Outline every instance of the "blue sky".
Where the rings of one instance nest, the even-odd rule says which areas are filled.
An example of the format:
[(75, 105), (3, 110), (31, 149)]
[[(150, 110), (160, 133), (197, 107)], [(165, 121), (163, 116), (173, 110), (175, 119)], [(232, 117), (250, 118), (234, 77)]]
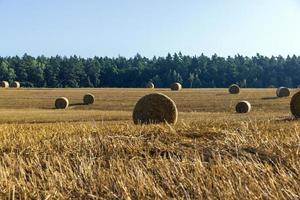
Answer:
[(239, 54), (250, 56), (260, 53), (267, 56), (274, 55), (300, 54), (300, 0), (150, 0), (34, 0), (0, 0), (0, 56), (22, 55), (26, 53), (36, 56), (41, 55), (51, 56), (59, 54), (68, 56), (76, 54), (83, 57), (104, 56), (115, 57), (119, 55), (129, 57), (134, 56), (137, 52), (147, 57), (158, 56), (165, 56), (168, 52), (172, 53), (180, 51), (184, 54), (191, 55), (199, 55), (203, 53), (207, 55), (217, 54), (223, 56)]

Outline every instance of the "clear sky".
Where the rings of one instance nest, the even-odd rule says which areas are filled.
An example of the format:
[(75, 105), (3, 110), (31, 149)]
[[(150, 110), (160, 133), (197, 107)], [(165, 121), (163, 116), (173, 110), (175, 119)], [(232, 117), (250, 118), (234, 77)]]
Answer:
[(300, 0), (0, 0), (0, 56), (22, 55), (26, 53), (34, 56), (41, 55), (51, 56), (59, 54), (68, 56), (76, 54), (83, 57), (104, 56), (115, 57), (119, 55), (129, 57), (134, 56), (137, 52), (146, 57), (159, 56), (164, 56), (168, 53), (181, 52), (188, 55), (199, 55), (203, 53), (207, 55), (217, 54), (221, 56), (240, 54), (250, 56), (260, 53), (267, 56), (274, 55), (300, 54)]

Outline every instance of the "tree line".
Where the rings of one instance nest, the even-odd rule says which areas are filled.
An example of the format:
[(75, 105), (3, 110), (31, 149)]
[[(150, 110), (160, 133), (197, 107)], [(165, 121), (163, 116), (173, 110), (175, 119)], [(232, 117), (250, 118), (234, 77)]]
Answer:
[(295, 55), (286, 57), (278, 56), (267, 57), (258, 54), (252, 57), (237, 55), (233, 57), (221, 57), (216, 54), (210, 57), (204, 55), (196, 56), (191, 56), (183, 55), (179, 52), (172, 55), (170, 54), (164, 57), (154, 57), (150, 59), (142, 56), (138, 54), (131, 58), (120, 57), (112, 58), (105, 57), (83, 58), (77, 56), (65, 57), (58, 56), (52, 57), (39, 56), (35, 57), (26, 54), (21, 57), (17, 56), (11, 57), (0, 57), (0, 81), (5, 80), (10, 82), (15, 80), (20, 82), (23, 87), (126, 87), (143, 87), (148, 81), (152, 81), (156, 87), (169, 87), (172, 82), (180, 82), (186, 88), (195, 88), (204, 87), (208, 88), (221, 87), (227, 87), (234, 82), (242, 87), (277, 87), (281, 86), (292, 87), (297, 87), (300, 83), (300, 57)]

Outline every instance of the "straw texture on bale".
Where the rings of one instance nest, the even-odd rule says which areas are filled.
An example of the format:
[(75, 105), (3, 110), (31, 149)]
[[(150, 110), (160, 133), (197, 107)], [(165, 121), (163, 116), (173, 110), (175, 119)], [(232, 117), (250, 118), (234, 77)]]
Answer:
[(55, 108), (58, 109), (64, 109), (68, 108), (69, 104), (69, 100), (65, 97), (60, 97), (56, 99), (55, 104)]
[(279, 87), (276, 91), (277, 98), (278, 97), (286, 97), (290, 96), (290, 90), (288, 88), (284, 87)]
[(154, 84), (152, 82), (148, 82), (145, 87), (148, 88), (155, 88)]
[(167, 96), (163, 94), (159, 93), (153, 93), (145, 96), (138, 100), (133, 111), (133, 120), (135, 124), (151, 124), (164, 123), (166, 122), (170, 124), (176, 124), (178, 116), (178, 113), (176, 105), (174, 101)]
[(230, 89), (228, 89), (230, 94), (239, 94), (240, 90), (240, 87), (238, 85), (234, 84), (233, 84), (228, 88)]
[(20, 88), (20, 83), (16, 81), (15, 81), (11, 83), (11, 87), (14, 88)]
[(171, 90), (178, 91), (182, 89), (182, 85), (181, 84), (176, 82), (177, 83), (174, 83), (170, 86)]
[(298, 93), (294, 94), (290, 102), (290, 108), (291, 112), (295, 118), (300, 118), (300, 92), (296, 92)]
[(239, 113), (247, 113), (251, 111), (251, 104), (247, 101), (240, 101), (242, 102), (238, 102), (236, 106), (236, 112)]
[(6, 81), (2, 81), (1, 83), (1, 87), (4, 88), (8, 88), (9, 87), (9, 83)]
[(89, 93), (87, 94), (85, 94), (83, 98), (83, 103), (87, 105), (92, 104), (94, 103), (95, 99), (94, 95)]

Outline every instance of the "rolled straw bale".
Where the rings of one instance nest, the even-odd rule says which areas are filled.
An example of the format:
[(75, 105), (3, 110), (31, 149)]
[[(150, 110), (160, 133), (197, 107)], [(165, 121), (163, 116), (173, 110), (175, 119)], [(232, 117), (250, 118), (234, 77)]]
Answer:
[(177, 91), (178, 91), (182, 89), (182, 85), (180, 83), (176, 82), (172, 84), (171, 84), (170, 88), (172, 89), (170, 90)]
[(83, 98), (83, 103), (87, 105), (92, 104), (94, 103), (95, 99), (94, 95), (90, 93), (86, 94), (85, 94)]
[(151, 89), (155, 88), (154, 84), (152, 82), (148, 82), (145, 87), (148, 88), (153, 88)]
[(290, 108), (291, 112), (295, 118), (300, 118), (300, 92), (296, 92), (298, 93), (295, 93), (291, 99), (290, 104)]
[(240, 88), (237, 84), (234, 84), (230, 85), (230, 86), (228, 90), (230, 94), (239, 94), (240, 90)]
[(56, 109), (64, 109), (68, 108), (69, 104), (69, 100), (65, 97), (60, 97), (56, 99), (55, 104)]
[(242, 102), (238, 102), (236, 106), (236, 112), (239, 113), (247, 113), (251, 111), (251, 104), (247, 101), (240, 101)]
[(20, 88), (20, 83), (17, 81), (13, 81), (15, 82), (12, 82), (10, 86), (13, 88)]
[(178, 114), (177, 108), (175, 102), (167, 96), (163, 94), (159, 93), (153, 93), (145, 96), (140, 99), (139, 99), (134, 108), (133, 113), (133, 120), (135, 124), (151, 124), (164, 123), (166, 122), (170, 124), (176, 124), (177, 120)]
[(277, 98), (278, 97), (286, 97), (290, 96), (290, 90), (286, 87), (279, 87), (276, 91)]
[(8, 88), (9, 87), (9, 83), (6, 81), (2, 81), (1, 83), (1, 87), (4, 88)]

